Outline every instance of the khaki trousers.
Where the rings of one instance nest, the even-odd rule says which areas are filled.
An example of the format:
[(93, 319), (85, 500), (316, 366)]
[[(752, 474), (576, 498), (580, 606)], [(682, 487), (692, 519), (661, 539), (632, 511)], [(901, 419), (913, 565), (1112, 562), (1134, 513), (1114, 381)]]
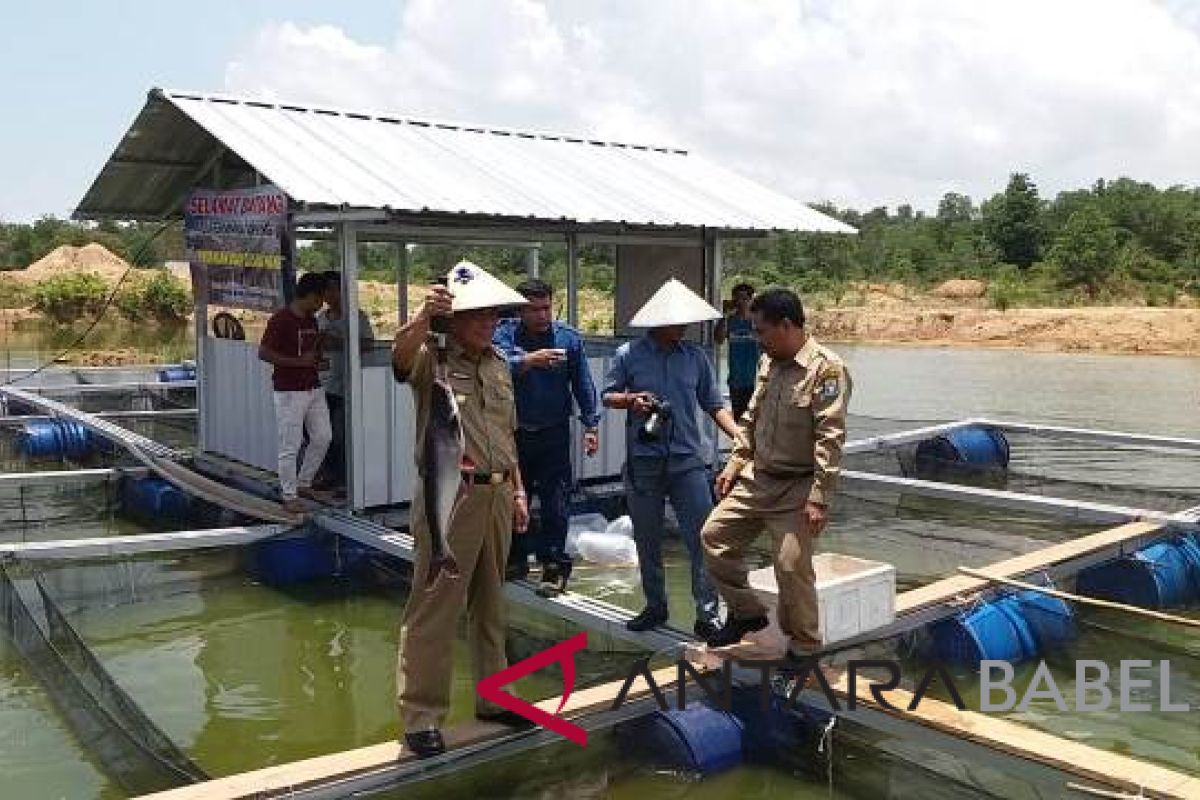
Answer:
[(771, 533), (778, 590), (778, 619), (781, 630), (801, 649), (814, 649), (820, 646), (819, 615), (812, 558), (814, 540), (802, 526), (801, 514), (811, 487), (811, 478), (785, 480), (753, 475), (753, 465), (748, 465), (732, 491), (714, 508), (701, 533), (706, 567), (717, 590), (727, 603), (730, 617), (745, 618), (766, 615), (767, 611), (748, 584), (745, 551), (764, 529)]
[[(412, 587), (402, 620), (397, 670), (397, 702), (402, 728), (412, 732), (442, 726), (449, 709), (453, 675), (453, 649), (463, 611), (468, 616), (468, 636), (475, 682), (505, 668), (506, 603), (503, 590), (506, 563), (512, 532), (513, 497), (511, 484), (472, 485), (456, 512), (447, 539), (461, 575), (455, 580), (442, 575), (427, 590), (424, 582), (431, 556), (430, 531), (424, 515), (424, 503), (420, 486), (412, 503), (412, 530), (416, 551)], [(502, 710), (476, 696), (476, 712), (491, 712)]]

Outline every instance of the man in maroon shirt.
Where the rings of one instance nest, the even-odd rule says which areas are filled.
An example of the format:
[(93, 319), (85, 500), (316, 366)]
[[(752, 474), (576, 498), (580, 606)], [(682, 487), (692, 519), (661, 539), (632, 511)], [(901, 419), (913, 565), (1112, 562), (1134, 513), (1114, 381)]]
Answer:
[[(321, 274), (307, 273), (298, 280), (293, 301), (270, 317), (260, 343), (259, 358), (273, 365), (272, 379), (278, 435), (278, 474), (283, 505), (290, 511), (304, 510), (297, 494), (311, 494), (313, 479), (321, 465), (331, 441), (331, 431), (328, 408), (318, 377), (318, 364), (320, 359), (318, 327), (314, 315), (322, 306), (325, 280)], [(297, 473), (297, 456), (306, 430), (309, 437), (303, 460)]]

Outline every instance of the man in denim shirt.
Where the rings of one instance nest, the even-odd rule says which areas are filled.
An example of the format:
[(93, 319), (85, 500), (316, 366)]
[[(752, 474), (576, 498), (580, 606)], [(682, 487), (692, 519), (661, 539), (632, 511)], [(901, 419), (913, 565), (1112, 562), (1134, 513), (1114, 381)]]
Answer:
[(662, 533), (666, 498), (670, 498), (691, 563), (692, 592), (696, 610), (695, 633), (703, 639), (718, 630), (717, 595), (705, 572), (699, 532), (714, 504), (707, 465), (713, 447), (704, 429), (701, 411), (711, 417), (731, 439), (737, 432), (731, 412), (724, 407), (712, 363), (702, 348), (683, 340), (688, 324), (720, 318), (720, 313), (680, 282), (671, 278), (635, 315), (629, 325), (649, 329), (645, 336), (623, 345), (615, 353), (602, 396), (607, 407), (628, 410), (627, 423), (626, 499), (633, 522), (646, 608), (626, 624), (631, 631), (644, 631), (665, 623), (669, 617), (662, 553)]
[(515, 538), (509, 556), (509, 578), (525, 577), (529, 552), (534, 552), (542, 565), (540, 594), (551, 595), (564, 591), (571, 569), (571, 560), (565, 551), (572, 473), (569, 423), (575, 401), (584, 430), (582, 446), (589, 458), (598, 450), (599, 403), (579, 332), (553, 318), (551, 286), (541, 280), (531, 279), (519, 284), (516, 290), (530, 301), (519, 310), (520, 318), (500, 321), (493, 343), (505, 353), (512, 371), (518, 414), (517, 446), (522, 474), (529, 490), (536, 493), (540, 504), (540, 520), (536, 535)]

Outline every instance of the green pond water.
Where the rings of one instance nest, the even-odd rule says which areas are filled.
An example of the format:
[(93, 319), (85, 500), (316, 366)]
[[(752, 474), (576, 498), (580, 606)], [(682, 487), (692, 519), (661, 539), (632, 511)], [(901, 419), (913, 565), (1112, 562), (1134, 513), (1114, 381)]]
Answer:
[[(243, 573), (218, 571), (170, 588), (141, 589), (139, 574), (157, 574), (168, 566), (120, 562), (95, 566), (88, 580), (59, 586), (72, 621), (108, 670), (161, 728), (210, 774), (221, 775), (393, 738), (395, 640), (403, 592), (329, 585), (285, 592), (260, 585)], [(1200, 359), (1093, 356), (843, 346), (856, 382), (852, 437), (972, 415), (1186, 436), (1195, 435), (1194, 398), (1200, 394)], [(962, 564), (983, 565), (1097, 529), (1036, 517), (847, 486), (818, 548), (894, 562), (901, 589), (928, 583)], [(830, 797), (826, 773), (791, 764), (750, 764), (705, 780), (659, 770), (625, 754), (614, 741), (599, 737), (594, 748), (552, 747), (394, 794), (398, 797), (604, 797), (609, 798)], [(1140, 448), (1050, 447), (1041, 437), (1014, 437), (1013, 489), (1157, 508), (1179, 508), (1200, 503), (1197, 459)], [(0, 647), (0, 758), (5, 798), (118, 797), (124, 796), (67, 731), (44, 690), (9, 649)], [(1177, 718), (1080, 715), (1037, 706), (1013, 720), (1200, 775), (1200, 730), (1194, 714)], [(0, 491), (0, 534), (9, 540), (69, 538), (146, 530), (116, 512), (112, 486), (60, 489), (41, 487)], [(1065, 658), (1172, 658), (1181, 673), (1172, 696), (1200, 701), (1191, 671), (1200, 676), (1200, 650), (1195, 633), (1146, 627), (1118, 618), (1088, 618), (1114, 631), (1091, 627)], [(849, 734), (834, 767), (834, 797), (966, 797), (983, 795), (943, 777), (907, 780), (899, 767), (883, 767), (885, 747), (854, 748)], [(636, 570), (579, 565), (572, 588), (635, 610), (642, 603)], [(676, 541), (667, 546), (672, 622), (683, 629), (691, 625), (691, 603), (683, 550)], [(509, 644), (515, 658), (573, 633), (564, 623), (519, 617)], [(611, 643), (599, 642), (584, 662), (589, 682), (623, 676), (631, 653), (605, 652)], [(474, 693), (463, 645), (457, 651), (452, 721), (470, 718)], [(188, 426), (156, 424), (139, 432), (184, 447), (193, 441)], [(557, 674), (529, 678), (520, 688), (527, 697), (554, 696), (561, 687)], [(72, 588), (107, 586), (87, 607), (72, 607)], [(186, 344), (163, 342), (164, 351), (170, 361), (186, 355)], [(65, 468), (13, 459), (5, 469)], [(60, 345), (39, 340), (26, 363)], [(949, 758), (942, 773), (971, 772)], [(894, 459), (871, 466), (898, 472)], [(923, 750), (917, 762), (938, 759)]]

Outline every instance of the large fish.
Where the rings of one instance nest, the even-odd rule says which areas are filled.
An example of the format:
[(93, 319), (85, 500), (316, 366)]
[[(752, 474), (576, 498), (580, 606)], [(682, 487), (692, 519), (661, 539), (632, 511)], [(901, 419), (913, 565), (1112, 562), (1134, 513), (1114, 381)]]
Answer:
[(458, 405), (451, 388), (440, 375), (434, 380), (431, 391), (429, 416), (424, 435), (422, 468), (424, 510), (431, 536), (431, 556), (425, 587), (431, 586), (443, 571), (451, 578), (459, 576), (458, 567), (449, 548), (447, 538), (457, 505), (464, 489), (463, 470), (465, 445)]

